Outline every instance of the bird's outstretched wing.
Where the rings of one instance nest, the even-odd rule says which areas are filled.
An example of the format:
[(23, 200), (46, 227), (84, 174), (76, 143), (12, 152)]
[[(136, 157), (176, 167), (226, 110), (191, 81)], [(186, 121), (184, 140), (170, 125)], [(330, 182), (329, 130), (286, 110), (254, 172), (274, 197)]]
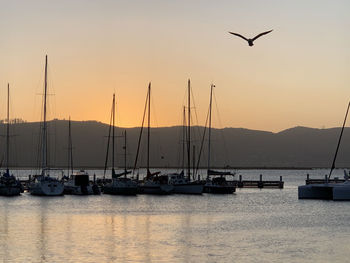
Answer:
[(253, 41), (260, 37), (273, 31), (274, 30), (270, 30), (259, 34), (252, 39), (252, 41)]
[(229, 33), (234, 35), (240, 37), (245, 40), (248, 41), (248, 39), (241, 35), (237, 33), (231, 32), (229, 32)]

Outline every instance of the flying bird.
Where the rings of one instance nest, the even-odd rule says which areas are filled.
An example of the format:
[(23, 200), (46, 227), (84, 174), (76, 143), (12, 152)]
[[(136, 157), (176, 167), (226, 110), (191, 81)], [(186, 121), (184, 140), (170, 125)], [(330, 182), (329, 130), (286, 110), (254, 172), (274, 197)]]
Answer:
[(237, 33), (231, 32), (229, 32), (229, 33), (234, 35), (240, 37), (248, 42), (249, 46), (253, 46), (253, 42), (258, 38), (273, 31), (274, 30), (270, 30), (259, 34), (253, 38), (252, 39), (248, 39), (245, 37)]

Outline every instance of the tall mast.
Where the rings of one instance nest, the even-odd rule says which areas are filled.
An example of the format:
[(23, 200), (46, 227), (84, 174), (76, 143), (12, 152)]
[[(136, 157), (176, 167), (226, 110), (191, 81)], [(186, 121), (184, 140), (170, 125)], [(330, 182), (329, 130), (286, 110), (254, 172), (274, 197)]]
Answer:
[(9, 91), (9, 82), (8, 85), (8, 89), (7, 106), (7, 125), (6, 142), (6, 173), (9, 174), (9, 150), (10, 152), (9, 143), (9, 128), (10, 124), (9, 113)]
[(196, 160), (195, 155), (195, 145), (193, 145), (193, 151), (192, 156), (193, 154), (192, 161), (192, 166), (193, 164), (192, 170), (192, 174), (193, 180), (196, 180), (195, 175), (195, 160), (196, 162), (195, 158)]
[(114, 162), (115, 146), (115, 94), (113, 94), (113, 98), (112, 113), (112, 126), (113, 124), (112, 131), (112, 174), (114, 174)]
[(139, 153), (141, 142), (144, 126), (145, 117), (147, 109), (147, 105), (149, 94), (147, 90), (147, 94), (145, 103), (143, 116), (141, 128), (138, 141), (138, 145), (136, 153), (135, 161), (134, 163), (133, 172), (135, 171), (138, 159)]
[(186, 108), (184, 105), (183, 110), (183, 124), (182, 141), (182, 170), (184, 174), (185, 171), (185, 148), (186, 132)]
[(150, 81), (148, 88), (148, 132), (147, 149), (147, 175), (149, 172), (149, 165), (150, 157), (149, 159), (150, 147), (150, 107), (151, 91), (151, 83)]
[(207, 174), (207, 178), (209, 178), (210, 161), (211, 145), (211, 126), (212, 108), (212, 99), (213, 87), (215, 87), (215, 85), (211, 84), (210, 100), (209, 111), (209, 124), (208, 141), (208, 161), (207, 170), (208, 168)]
[(191, 129), (190, 124), (191, 114), (190, 97), (190, 79), (188, 79), (188, 132), (187, 141), (188, 161), (187, 159), (188, 165), (188, 174), (187, 174), (189, 181), (190, 179), (190, 168), (191, 164), (190, 153), (191, 150), (190, 145), (191, 147), (190, 140), (190, 131)]
[[(43, 115), (44, 113), (43, 120), (43, 140), (42, 159), (42, 166), (43, 170), (45, 170), (47, 167), (47, 125), (46, 120), (47, 102), (47, 68), (48, 58), (46, 54), (45, 59), (45, 71), (44, 90), (44, 96)], [(43, 172), (44, 175), (44, 171)]]
[(127, 154), (127, 146), (126, 141), (127, 143), (126, 136), (126, 129), (124, 132), (124, 165), (125, 173), (125, 177), (126, 179), (127, 169), (127, 164), (126, 160)]
[(346, 113), (343, 124), (339, 138), (336, 150), (332, 164), (331, 169), (329, 174), (328, 179), (330, 179), (332, 172), (333, 171), (335, 167), (335, 163), (336, 159), (340, 144), (342, 137), (342, 136), (346, 122), (350, 106), (350, 102), (349, 102)]
[(72, 144), (71, 127), (71, 119), (69, 115), (69, 125), (68, 142), (68, 174), (67, 174), (69, 177), (69, 174), (70, 168), (73, 175), (73, 148)]
[[(104, 177), (102, 178), (105, 178), (105, 174), (107, 169), (107, 166), (109, 158), (110, 139), (111, 135), (112, 126), (113, 110), (114, 101), (113, 100), (112, 104), (110, 116), (110, 120), (109, 124), (108, 135), (107, 148), (105, 161), (104, 172)], [(113, 177), (113, 172), (112, 174), (112, 179)]]

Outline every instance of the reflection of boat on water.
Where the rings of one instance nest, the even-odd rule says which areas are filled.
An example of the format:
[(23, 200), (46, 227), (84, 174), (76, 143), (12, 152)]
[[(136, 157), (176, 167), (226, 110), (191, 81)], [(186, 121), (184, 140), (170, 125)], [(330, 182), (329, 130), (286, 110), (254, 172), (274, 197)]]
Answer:
[(209, 117), (208, 140), (208, 154), (207, 175), (206, 182), (204, 186), (204, 192), (206, 193), (219, 194), (231, 194), (235, 192), (235, 186), (231, 185), (229, 185), (226, 179), (226, 176), (233, 176), (236, 174), (226, 171), (218, 171), (212, 170), (210, 169), (211, 163), (210, 164), (211, 150), (211, 131), (212, 109), (212, 104), (213, 88), (216, 86), (212, 84), (211, 85), (210, 101), (209, 110)]
[(9, 154), (10, 150), (9, 137), (10, 136), (9, 132), (10, 128), (9, 109), (9, 85), (8, 83), (8, 87), (7, 108), (7, 123), (6, 128), (7, 126), (6, 139), (6, 171), (1, 175), (0, 173), (0, 196), (12, 196), (19, 195), (22, 191), (23, 193), (23, 188), (21, 184), (15, 177), (15, 176), (10, 174), (9, 167)]
[(88, 173), (83, 170), (73, 173), (73, 150), (71, 130), (71, 121), (69, 117), (68, 141), (68, 173), (69, 177), (63, 177), (64, 189), (64, 194), (77, 195), (83, 195), (100, 194), (99, 187), (95, 184), (91, 185)]
[(146, 175), (144, 179), (138, 184), (138, 193), (143, 194), (157, 194), (162, 195), (167, 194), (171, 194), (174, 188), (173, 186), (169, 184), (167, 175), (160, 175), (159, 176), (160, 172), (151, 173), (150, 168), (150, 111), (151, 87), (151, 83), (149, 83), (147, 96), (146, 99), (145, 108), (143, 116), (143, 120), (141, 128), (138, 142), (138, 146), (135, 160), (134, 169), (136, 168), (142, 135), (146, 111), (148, 105), (148, 117), (147, 140), (147, 162)]
[(312, 184), (300, 186), (298, 188), (298, 199), (312, 199), (335, 200), (346, 200), (350, 201), (350, 184), (348, 172), (344, 171), (345, 182), (341, 183), (330, 183), (328, 182), (335, 167), (335, 163), (341, 140), (345, 125), (350, 105), (349, 101), (344, 121), (339, 138), (333, 161), (329, 175), (326, 178), (326, 182), (321, 184)]
[(114, 164), (115, 154), (115, 94), (113, 94), (113, 99), (111, 115), (112, 119), (110, 123), (108, 141), (106, 157), (105, 168), (104, 172), (106, 172), (108, 157), (109, 149), (109, 145), (111, 134), (111, 128), (112, 130), (112, 181), (104, 186), (103, 189), (104, 194), (119, 195), (136, 195), (138, 188), (137, 182), (126, 176), (130, 173), (126, 168), (126, 130), (124, 136), (124, 164), (125, 168), (123, 172), (119, 173), (115, 172)]
[(35, 175), (33, 181), (29, 185), (29, 192), (33, 195), (56, 196), (63, 195), (64, 187), (62, 182), (56, 178), (50, 177), (49, 173), (50, 169), (48, 167), (47, 154), (48, 150), (47, 127), (46, 115), (47, 97), (47, 55), (45, 61), (45, 77), (44, 88), (43, 111), (43, 121), (41, 129), (41, 150), (42, 154), (41, 165), (42, 171), (40, 175)]

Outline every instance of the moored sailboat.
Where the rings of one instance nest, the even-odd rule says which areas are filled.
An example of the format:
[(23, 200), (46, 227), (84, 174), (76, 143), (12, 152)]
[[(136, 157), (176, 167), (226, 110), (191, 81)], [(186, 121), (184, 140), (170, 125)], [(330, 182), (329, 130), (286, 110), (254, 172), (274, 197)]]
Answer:
[(63, 177), (64, 189), (64, 194), (75, 195), (85, 195), (100, 194), (100, 190), (97, 184), (91, 185), (89, 178), (89, 174), (83, 170), (81, 170), (78, 172), (74, 172), (73, 165), (73, 148), (72, 144), (71, 125), (71, 121), (69, 117), (69, 121), (68, 144), (68, 176)]
[(348, 172), (344, 171), (344, 176), (345, 182), (341, 183), (329, 183), (328, 181), (330, 178), (334, 169), (335, 169), (335, 164), (342, 137), (347, 118), (350, 106), (350, 102), (349, 102), (341, 131), (339, 138), (338, 143), (333, 160), (330, 172), (328, 176), (325, 183), (321, 184), (315, 184), (303, 185), (298, 187), (298, 199), (313, 199), (330, 200), (341, 201), (350, 200), (350, 184)]
[(13, 196), (20, 195), (21, 192), (23, 192), (23, 188), (20, 182), (12, 175), (11, 176), (7, 170), (1, 175), (0, 176), (0, 196)]
[(210, 156), (211, 158), (211, 131), (212, 109), (212, 104), (213, 88), (216, 86), (212, 84), (211, 83), (210, 101), (209, 110), (209, 114), (208, 145), (208, 154), (207, 175), (206, 182), (204, 186), (204, 192), (206, 193), (219, 194), (231, 194), (235, 192), (235, 186), (231, 185), (229, 185), (227, 181), (225, 176), (234, 176), (234, 174), (230, 172), (226, 171), (216, 171), (211, 169)]
[[(174, 188), (174, 193), (181, 194), (202, 194), (204, 187), (202, 182), (198, 181), (191, 181), (191, 141), (191, 89), (190, 80), (188, 80), (188, 113), (187, 136), (187, 176), (185, 176), (184, 169), (179, 173), (174, 173), (169, 175), (169, 182)], [(184, 159), (185, 151), (185, 107), (184, 109), (184, 113), (183, 136), (183, 149), (182, 153)], [(183, 165), (184, 167), (184, 160)]]
[(231, 194), (235, 192), (235, 186), (231, 185), (229, 185), (226, 179), (226, 176), (232, 176), (236, 175), (230, 172), (220, 171), (216, 171), (208, 169), (206, 182), (204, 186), (204, 192), (206, 193), (219, 194)]
[(14, 175), (11, 175), (9, 169), (9, 162), (10, 144), (9, 140), (10, 134), (10, 129), (9, 108), (9, 83), (7, 89), (8, 90), (7, 103), (7, 114), (6, 135), (6, 171), (1, 175), (0, 176), (0, 196), (11, 196), (20, 195), (21, 192), (23, 192), (23, 188), (20, 182), (16, 179)]
[(79, 170), (81, 171), (71, 173), (68, 179), (64, 180), (64, 194), (71, 195), (96, 195), (100, 194), (100, 190), (98, 186), (99, 185), (94, 184), (92, 185), (89, 179), (89, 175), (86, 171), (82, 170)]
[(107, 165), (109, 148), (110, 134), (112, 128), (112, 170), (111, 168), (112, 174), (112, 181), (104, 186), (103, 189), (104, 194), (119, 195), (136, 195), (138, 188), (137, 182), (126, 176), (130, 173), (126, 168), (126, 130), (124, 136), (124, 162), (125, 166), (123, 172), (117, 174), (115, 171), (115, 167), (114, 163), (115, 157), (115, 94), (113, 94), (112, 113), (112, 119), (110, 124), (108, 141), (106, 158), (105, 167), (106, 172)]
[(56, 178), (50, 176), (50, 170), (48, 166), (47, 154), (48, 150), (47, 127), (46, 113), (47, 101), (47, 54), (45, 60), (45, 76), (44, 87), (43, 110), (43, 121), (41, 129), (42, 136), (41, 141), (42, 142), (41, 149), (42, 153), (41, 166), (41, 174), (33, 176), (33, 181), (29, 183), (29, 191), (32, 195), (53, 196), (58, 196), (63, 195), (64, 187), (62, 182)]
[[(169, 184), (168, 175), (160, 175), (160, 172), (151, 173), (150, 168), (150, 110), (151, 88), (151, 83), (149, 83), (145, 107), (144, 116), (145, 118), (146, 108), (148, 105), (148, 118), (147, 141), (147, 160), (146, 175), (144, 179), (139, 183), (138, 188), (138, 193), (143, 194), (149, 194), (164, 195), (171, 194), (174, 189), (173, 185)], [(140, 144), (142, 135), (143, 127), (144, 122), (142, 124), (139, 139), (137, 152), (135, 162), (134, 168), (136, 168)]]

